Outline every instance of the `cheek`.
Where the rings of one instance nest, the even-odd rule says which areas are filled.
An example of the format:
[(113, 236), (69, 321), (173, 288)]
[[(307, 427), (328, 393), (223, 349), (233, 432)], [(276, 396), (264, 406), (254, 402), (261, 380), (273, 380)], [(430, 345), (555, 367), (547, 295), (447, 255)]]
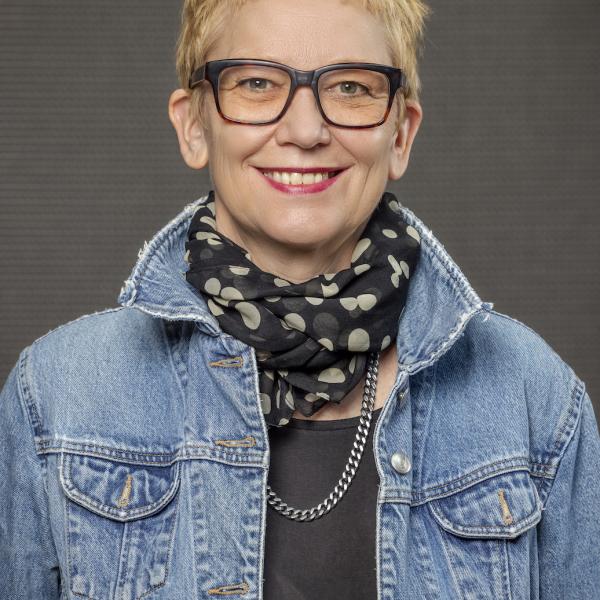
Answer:
[(248, 169), (251, 165), (258, 164), (259, 160), (257, 158), (268, 144), (269, 136), (266, 131), (248, 126), (240, 125), (228, 125), (226, 124), (214, 133), (214, 142), (212, 145), (215, 155), (218, 155), (221, 162), (229, 171), (241, 169)]
[(241, 157), (240, 148), (240, 144), (236, 142), (235, 136), (227, 135), (228, 132), (216, 128), (211, 131), (210, 136), (207, 140), (209, 145), (209, 163), (211, 164), (213, 176), (227, 176), (238, 167)]
[(387, 166), (391, 143), (389, 138), (390, 134), (387, 128), (376, 128), (369, 130), (350, 132), (351, 135), (339, 140), (342, 144), (352, 155), (356, 161), (359, 167), (370, 169)]

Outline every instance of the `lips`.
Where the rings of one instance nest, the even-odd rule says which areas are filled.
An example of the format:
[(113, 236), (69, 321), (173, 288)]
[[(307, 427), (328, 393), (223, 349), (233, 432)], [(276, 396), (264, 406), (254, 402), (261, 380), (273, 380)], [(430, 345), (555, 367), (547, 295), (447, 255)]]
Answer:
[(334, 166), (330, 167), (285, 167), (269, 166), (267, 167), (255, 167), (263, 172), (268, 171), (292, 172), (307, 173), (320, 173), (343, 170), (348, 167), (338, 167)]
[(261, 168), (255, 167), (261, 176), (270, 186), (279, 191), (292, 195), (318, 193), (332, 186), (339, 178), (346, 168), (324, 167), (304, 168), (272, 167)]

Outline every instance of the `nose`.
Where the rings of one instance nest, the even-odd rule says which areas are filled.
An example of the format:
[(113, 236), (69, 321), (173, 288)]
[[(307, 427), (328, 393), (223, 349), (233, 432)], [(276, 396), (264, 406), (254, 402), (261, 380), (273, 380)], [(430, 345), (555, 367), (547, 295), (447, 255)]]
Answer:
[(297, 88), (288, 108), (277, 124), (276, 139), (279, 144), (292, 143), (304, 148), (310, 148), (319, 144), (327, 143), (331, 137), (328, 125), (324, 120), (319, 110), (316, 99), (311, 88), (307, 86), (302, 86)]

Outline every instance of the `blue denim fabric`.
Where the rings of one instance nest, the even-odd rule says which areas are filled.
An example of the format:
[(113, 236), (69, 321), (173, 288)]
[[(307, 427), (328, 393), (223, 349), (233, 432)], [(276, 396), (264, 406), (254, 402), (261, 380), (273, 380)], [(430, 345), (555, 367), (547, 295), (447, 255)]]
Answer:
[[(222, 331), (201, 297), (185, 282), (184, 241), (190, 218), (200, 200), (188, 206), (147, 244), (119, 297), (119, 307), (79, 318), (48, 333), (23, 350), (0, 395), (0, 599), (195, 600), (226, 595), (247, 600), (262, 598), (262, 587), (269, 446), (258, 390), (255, 350)], [(398, 376), (374, 431), (374, 452), (380, 480), (377, 511), (377, 575), (379, 600), (589, 599), (600, 598), (600, 439), (590, 400), (578, 376), (534, 331), (483, 303), (439, 242), (412, 212), (402, 207), (404, 217), (422, 237), (422, 259), (411, 283), (406, 309), (397, 327)], [(408, 473), (395, 470), (390, 457), (401, 452), (413, 463)]]

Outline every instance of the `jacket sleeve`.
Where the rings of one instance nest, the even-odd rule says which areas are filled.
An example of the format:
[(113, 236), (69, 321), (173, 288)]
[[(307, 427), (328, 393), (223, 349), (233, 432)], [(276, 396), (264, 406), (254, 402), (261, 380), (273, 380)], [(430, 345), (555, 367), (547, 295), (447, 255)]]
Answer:
[(59, 596), (60, 580), (58, 564), (49, 521), (48, 498), (45, 485), (43, 459), (36, 454), (32, 430), (19, 382), (19, 368), (17, 364), (12, 370), (0, 394), (0, 599), (5, 600), (30, 599), (57, 600)]
[(567, 445), (546, 503), (538, 540), (540, 577), (540, 600), (589, 600), (600, 597), (600, 438), (592, 404), (586, 392), (582, 399), (580, 417), (573, 435)]

